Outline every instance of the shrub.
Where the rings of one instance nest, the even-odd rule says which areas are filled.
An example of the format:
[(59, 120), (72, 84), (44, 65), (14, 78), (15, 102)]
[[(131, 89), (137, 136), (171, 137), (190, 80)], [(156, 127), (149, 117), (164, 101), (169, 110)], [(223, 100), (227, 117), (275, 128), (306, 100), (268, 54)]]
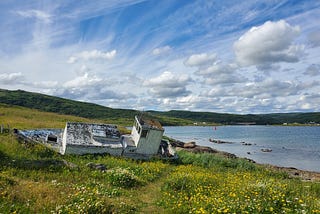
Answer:
[(116, 168), (108, 171), (110, 180), (112, 185), (120, 187), (128, 188), (140, 185), (142, 183), (138, 177), (132, 173), (130, 169), (118, 168)]
[(201, 153), (197, 154), (183, 151), (179, 151), (178, 156), (179, 154), (179, 163), (182, 164), (190, 164), (207, 168), (218, 168), (221, 170), (232, 169), (241, 170), (245, 170), (254, 171), (259, 169), (259, 167), (253, 163), (252, 163), (247, 160), (238, 158), (234, 159), (223, 157), (215, 154), (205, 153)]

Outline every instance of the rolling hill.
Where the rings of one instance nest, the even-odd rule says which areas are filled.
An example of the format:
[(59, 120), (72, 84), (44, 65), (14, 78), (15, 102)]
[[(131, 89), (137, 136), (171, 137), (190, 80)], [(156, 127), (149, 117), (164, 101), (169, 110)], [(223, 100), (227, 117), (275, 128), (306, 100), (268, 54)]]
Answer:
[[(90, 103), (71, 100), (47, 95), (19, 90), (15, 90), (15, 91), (0, 89), (0, 102), (5, 104), (25, 107), (42, 111), (77, 116), (85, 118), (94, 119), (113, 121), (116, 121), (122, 124), (131, 124), (134, 116), (140, 113), (140, 111), (128, 109), (116, 109)], [(189, 125), (194, 123), (219, 124), (256, 124), (261, 125), (270, 124), (297, 123), (301, 124), (320, 123), (320, 112), (308, 113), (283, 113), (261, 114), (248, 114), (244, 115), (238, 114), (216, 113), (210, 112), (200, 112), (186, 111), (172, 110), (167, 112), (155, 111), (146, 111), (145, 114), (150, 114), (157, 119), (164, 125)]]

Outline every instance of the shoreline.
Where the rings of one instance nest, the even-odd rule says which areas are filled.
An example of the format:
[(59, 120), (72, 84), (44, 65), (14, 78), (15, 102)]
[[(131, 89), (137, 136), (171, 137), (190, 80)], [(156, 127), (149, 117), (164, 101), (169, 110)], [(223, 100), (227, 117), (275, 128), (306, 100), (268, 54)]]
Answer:
[(228, 152), (220, 151), (208, 146), (201, 146), (196, 144), (196, 142), (190, 142), (186, 143), (181, 141), (169, 138), (168, 140), (173, 147), (175, 147), (176, 151), (186, 151), (194, 153), (208, 153), (217, 154), (222, 156), (226, 158), (240, 158), (261, 166), (263, 166), (269, 169), (280, 171), (288, 173), (289, 177), (292, 178), (299, 178), (303, 181), (320, 182), (320, 172), (304, 170), (299, 169), (292, 167), (284, 167), (268, 164), (257, 163), (257, 162), (251, 159), (238, 157), (234, 154)]

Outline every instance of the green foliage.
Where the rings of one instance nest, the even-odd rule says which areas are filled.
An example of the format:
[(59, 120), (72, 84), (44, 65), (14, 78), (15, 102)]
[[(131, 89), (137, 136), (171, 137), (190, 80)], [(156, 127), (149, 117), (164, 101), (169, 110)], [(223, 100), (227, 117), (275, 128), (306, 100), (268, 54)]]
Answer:
[[(45, 146), (27, 146), (19, 143), (9, 135), (1, 136), (0, 147), (0, 158), (2, 164), (0, 170), (0, 208), (2, 212), (7, 213), (17, 212), (24, 213), (131, 213), (160, 210), (169, 213), (216, 213), (220, 212), (233, 213), (318, 213), (320, 208), (320, 183), (302, 182), (297, 179), (290, 179), (286, 174), (268, 170), (242, 159), (230, 159), (212, 154), (196, 154), (185, 152), (179, 152), (180, 160), (174, 164), (157, 160), (149, 161), (139, 161), (114, 157), (107, 155), (70, 155), (62, 156), (53, 152), (47, 152)], [(35, 168), (30, 168), (30, 163), (56, 163), (63, 160), (76, 164), (79, 169), (73, 170), (63, 165), (53, 170), (49, 167)], [(108, 169), (104, 172), (86, 167), (89, 162), (104, 164)]]
[(72, 115), (81, 117), (85, 118), (96, 119), (111, 121), (115, 121), (120, 122), (116, 124), (131, 124), (134, 117), (138, 112), (134, 110), (120, 109), (114, 109), (95, 104), (70, 100), (41, 94), (28, 92), (20, 90), (15, 91), (5, 90), (0, 89), (0, 97), (1, 103), (9, 104), (10, 105), (21, 106), (33, 109), (35, 109), (47, 112), (53, 112), (61, 114)]
[(259, 167), (255, 164), (248, 161), (249, 160), (234, 158), (227, 158), (217, 155), (209, 153), (205, 153), (197, 154), (184, 151), (180, 151), (178, 152), (179, 158), (179, 160), (178, 160), (180, 164), (190, 164), (207, 168), (211, 168), (213, 167), (217, 169), (224, 170), (234, 169), (238, 170), (253, 171), (259, 170)]
[(66, 203), (62, 205), (57, 206), (55, 210), (56, 213), (94, 213), (111, 213), (114, 207), (108, 200), (108, 196), (112, 197), (113, 195), (105, 186), (100, 183), (94, 183), (94, 185), (75, 184), (73, 187), (74, 195), (69, 195)]
[(200, 123), (205, 122), (211, 124), (229, 124), (229, 125), (245, 123), (253, 123), (259, 125), (263, 125), (270, 124), (268, 125), (276, 124), (291, 123), (306, 124), (310, 122), (320, 123), (320, 112), (310, 113), (294, 113), (260, 114), (253, 114), (241, 115), (221, 113), (205, 112), (180, 111), (176, 110), (172, 110), (167, 112), (162, 112), (150, 111), (153, 115), (166, 117), (171, 118), (178, 118)]
[(162, 189), (163, 196), (160, 204), (165, 207), (168, 213), (320, 213), (320, 199), (316, 189), (320, 187), (320, 183), (312, 183), (317, 187), (315, 188), (306, 183), (297, 180), (279, 179), (275, 178), (275, 173), (270, 174), (268, 170), (264, 169), (249, 171), (237, 168), (226, 171), (220, 170), (214, 166), (207, 168), (191, 165), (181, 165), (176, 167), (176, 170), (168, 176)]
[(137, 186), (141, 184), (142, 183), (137, 176), (133, 174), (133, 173), (130, 169), (120, 168), (116, 168), (114, 169), (113, 169), (108, 172), (110, 181), (112, 185), (120, 187), (129, 188)]

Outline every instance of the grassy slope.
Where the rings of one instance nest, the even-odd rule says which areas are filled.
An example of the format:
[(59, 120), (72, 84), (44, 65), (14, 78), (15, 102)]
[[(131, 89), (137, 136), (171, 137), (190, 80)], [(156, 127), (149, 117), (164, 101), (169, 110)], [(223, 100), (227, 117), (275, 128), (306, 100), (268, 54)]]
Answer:
[[(135, 110), (125, 109), (115, 109), (95, 104), (83, 102), (75, 101), (47, 95), (37, 93), (33, 93), (20, 90), (14, 91), (0, 89), (0, 103), (17, 106), (20, 106), (39, 110), (47, 112), (51, 112), (68, 115), (72, 115), (86, 118), (104, 120), (106, 121), (117, 122), (117, 124), (126, 125), (131, 125), (133, 119), (135, 115), (139, 114), (139, 112)], [(188, 120), (182, 118), (178, 118), (162, 116), (158, 116), (158, 118), (162, 123), (164, 125), (173, 125), (192, 124), (192, 122)]]
[[(62, 115), (54, 113), (46, 112), (42, 112), (36, 109), (32, 109), (16, 106), (12, 106), (0, 103), (0, 123), (6, 126), (8, 125), (12, 128), (24, 129), (45, 128), (64, 128), (67, 121), (82, 122), (88, 122), (91, 120), (84, 118), (67, 115)], [(100, 122), (97, 119), (96, 122)]]
[[(62, 156), (40, 145), (19, 144), (13, 135), (3, 134), (0, 138), (0, 213), (111, 213), (216, 213), (220, 212), (251, 213), (303, 213), (302, 209), (309, 213), (320, 213), (320, 184), (291, 179), (284, 173), (278, 173), (240, 159), (228, 159), (210, 154), (192, 154), (181, 151), (179, 161), (173, 163), (157, 160), (145, 162), (106, 156), (96, 156), (92, 155), (78, 156), (69, 155)], [(24, 108), (10, 107), (1, 105), (0, 109), (1, 113), (0, 120), (20, 128), (28, 127), (37, 128), (42, 127), (61, 128), (66, 120), (83, 121), (89, 122), (88, 119), (50, 113), (41, 112)], [(90, 169), (86, 165), (91, 162), (105, 164), (109, 171), (105, 172)], [(78, 168), (72, 168), (65, 166), (54, 164), (63, 160), (76, 164)]]

